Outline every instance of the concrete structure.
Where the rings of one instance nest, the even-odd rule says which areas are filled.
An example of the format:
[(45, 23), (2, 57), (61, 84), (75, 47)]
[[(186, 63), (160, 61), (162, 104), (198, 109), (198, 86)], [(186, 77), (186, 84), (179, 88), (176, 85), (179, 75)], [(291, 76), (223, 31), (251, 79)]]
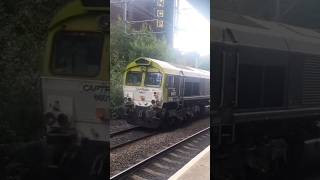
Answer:
[(159, 38), (165, 37), (169, 45), (173, 45), (173, 35), (175, 24), (174, 17), (175, 19), (175, 12), (176, 0), (153, 0), (155, 1), (147, 0), (111, 0), (111, 23), (115, 22), (119, 18), (123, 19), (127, 28), (128, 25), (135, 31), (127, 33), (140, 33), (145, 24), (152, 32), (156, 33)]
[[(152, 32), (156, 33), (159, 38), (165, 37), (169, 45), (173, 46), (173, 37), (176, 26), (178, 19), (179, 0), (111, 0), (110, 3), (111, 23), (115, 22), (119, 17), (125, 21), (126, 25), (130, 25), (136, 32), (140, 32), (143, 27), (143, 24), (147, 24)], [(210, 8), (207, 8), (211, 5), (209, 0), (186, 0), (194, 7), (203, 15), (208, 19), (210, 18)]]
[(190, 161), (182, 168), (172, 176), (168, 179), (171, 180), (209, 180), (210, 178), (210, 146), (207, 147), (207, 148), (200, 153), (194, 158)]

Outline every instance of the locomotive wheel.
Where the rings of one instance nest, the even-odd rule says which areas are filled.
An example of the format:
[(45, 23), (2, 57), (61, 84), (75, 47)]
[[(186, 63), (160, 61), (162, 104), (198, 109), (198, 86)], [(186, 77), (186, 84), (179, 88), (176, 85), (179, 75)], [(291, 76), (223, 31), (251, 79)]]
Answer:
[(193, 118), (193, 114), (191, 113), (186, 113), (185, 115), (185, 119), (187, 122), (192, 120)]
[(103, 179), (107, 176), (107, 170), (106, 172), (107, 166), (106, 162), (108, 162), (105, 155), (103, 154), (99, 154), (97, 155), (96, 155), (91, 163), (89, 178), (93, 180), (98, 179), (96, 180)]
[(193, 119), (194, 119), (198, 118), (200, 113), (199, 112), (200, 107), (198, 105), (194, 105), (192, 108), (193, 115)]
[(181, 126), (183, 123), (184, 122), (183, 117), (182, 117), (178, 115), (175, 117), (176, 124), (177, 126)]
[(78, 149), (74, 148), (76, 149), (71, 149), (68, 151), (64, 152), (60, 160), (59, 167), (61, 175), (60, 178), (63, 179), (75, 179), (79, 178), (79, 172), (81, 163), (79, 163), (79, 157), (80, 153), (79, 149)]
[(103, 179), (108, 175), (106, 170), (107, 168), (107, 163), (105, 162), (109, 162), (108, 156), (107, 156), (103, 150), (109, 147), (101, 144), (96, 144), (93, 142), (87, 141), (89, 142), (84, 143), (80, 151), (80, 160), (79, 162), (81, 167), (78, 173), (79, 178), (76, 180), (88, 180), (86, 179), (94, 180)]
[(174, 118), (170, 117), (169, 114), (169, 110), (167, 108), (163, 108), (161, 113), (162, 123), (162, 127), (163, 129), (167, 129), (173, 127), (174, 125)]

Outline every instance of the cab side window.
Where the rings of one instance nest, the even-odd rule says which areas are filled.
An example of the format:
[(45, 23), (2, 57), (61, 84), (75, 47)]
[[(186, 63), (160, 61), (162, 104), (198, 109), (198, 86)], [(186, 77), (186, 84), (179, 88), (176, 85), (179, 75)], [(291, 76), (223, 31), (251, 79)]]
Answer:
[(167, 82), (168, 88), (174, 88), (174, 84), (175, 80), (174, 82), (174, 76), (172, 75), (168, 75)]

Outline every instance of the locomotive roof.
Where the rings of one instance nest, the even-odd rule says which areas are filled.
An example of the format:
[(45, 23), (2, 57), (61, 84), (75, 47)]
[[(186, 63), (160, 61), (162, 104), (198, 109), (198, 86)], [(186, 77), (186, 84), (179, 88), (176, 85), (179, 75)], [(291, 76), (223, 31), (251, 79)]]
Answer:
[[(49, 29), (53, 28), (58, 24), (69, 18), (82, 15), (88, 13), (89, 11), (93, 12), (97, 11), (104, 12), (109, 10), (109, 8), (107, 6), (107, 1), (101, 0), (93, 0), (95, 1), (87, 0), (75, 0), (68, 3), (59, 10), (55, 16), (54, 16), (52, 21), (49, 26)], [(104, 1), (105, 5), (103, 6), (102, 4)]]
[[(205, 70), (191, 67), (188, 66), (178, 65), (163, 61), (155, 59), (145, 57), (141, 57), (136, 59), (127, 66), (127, 69), (137, 66), (146, 66), (151, 65), (160, 68), (162, 72), (169, 74), (178, 75), (181, 73), (185, 76), (191, 77), (195, 77), (207, 79), (210, 79), (210, 72)], [(142, 63), (138, 61), (142, 61), (140, 60), (145, 61)]]
[(320, 33), (317, 32), (310, 29), (303, 28), (277, 22), (268, 21), (262, 20), (247, 16), (237, 15), (230, 13), (223, 13), (219, 12), (211, 21), (211, 40), (214, 41), (226, 42), (227, 41), (238, 44), (243, 45), (258, 47), (288, 51), (291, 51), (304, 53), (320, 55)]

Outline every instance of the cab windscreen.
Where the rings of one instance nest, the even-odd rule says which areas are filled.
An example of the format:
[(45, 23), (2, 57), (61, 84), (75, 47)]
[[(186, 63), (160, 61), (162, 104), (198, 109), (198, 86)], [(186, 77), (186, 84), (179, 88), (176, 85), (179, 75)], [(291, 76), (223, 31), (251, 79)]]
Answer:
[(151, 86), (160, 87), (161, 85), (162, 75), (161, 73), (149, 72), (146, 75), (145, 86)]
[(103, 44), (104, 37), (102, 33), (88, 32), (58, 32), (54, 39), (52, 58), (52, 73), (59, 75), (82, 76), (86, 76), (91, 77), (96, 76), (100, 73), (100, 68)]
[(133, 86), (140, 86), (141, 84), (142, 76), (142, 72), (128, 72), (126, 78), (126, 85)]

